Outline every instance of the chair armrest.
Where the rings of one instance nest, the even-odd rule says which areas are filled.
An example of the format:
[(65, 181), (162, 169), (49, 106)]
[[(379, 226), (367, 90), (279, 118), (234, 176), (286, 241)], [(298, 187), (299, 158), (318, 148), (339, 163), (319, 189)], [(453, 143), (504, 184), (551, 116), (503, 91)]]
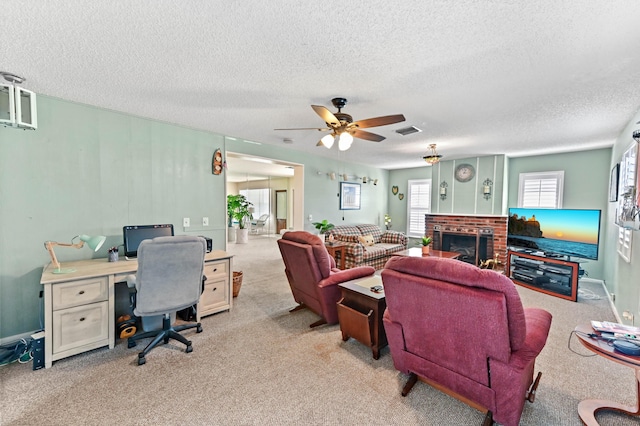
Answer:
[(405, 234), (399, 231), (388, 230), (384, 232), (381, 238), (381, 243), (397, 244), (401, 244), (407, 247), (408, 245), (408, 240)]
[(517, 368), (524, 368), (531, 360), (536, 358), (545, 346), (549, 332), (552, 318), (551, 313), (539, 308), (525, 308), (526, 336), (524, 344), (521, 348), (513, 353), (509, 364)]
[(373, 275), (375, 272), (375, 268), (368, 266), (361, 266), (337, 272), (331, 272), (329, 276), (318, 283), (318, 287), (325, 287), (334, 285), (355, 279)]
[(363, 261), (364, 251), (364, 247), (361, 243), (357, 242), (340, 242), (343, 244), (344, 248), (345, 259), (349, 258), (353, 258), (354, 264), (358, 264)]

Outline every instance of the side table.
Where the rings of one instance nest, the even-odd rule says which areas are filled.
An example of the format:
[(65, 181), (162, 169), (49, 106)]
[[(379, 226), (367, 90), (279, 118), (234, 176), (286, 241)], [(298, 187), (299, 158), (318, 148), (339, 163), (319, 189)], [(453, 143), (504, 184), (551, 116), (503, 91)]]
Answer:
[(344, 244), (337, 242), (331, 243), (333, 244), (326, 243), (325, 246), (330, 255), (338, 262), (338, 259), (336, 258), (336, 254), (340, 254), (338, 268), (344, 271), (345, 267), (345, 263)]
[(636, 397), (637, 401), (635, 406), (629, 406), (606, 400), (587, 400), (581, 401), (578, 405), (578, 414), (585, 425), (590, 426), (597, 426), (598, 424), (595, 418), (595, 413), (601, 410), (611, 410), (618, 411), (633, 416), (640, 416), (640, 356), (625, 355), (614, 350), (615, 349), (602, 340), (589, 337), (588, 334), (595, 333), (590, 324), (582, 324), (575, 327), (576, 335), (581, 343), (588, 349), (597, 354), (617, 363), (633, 368), (635, 372), (636, 382)]
[(342, 293), (342, 297), (337, 306), (339, 322), (342, 334), (342, 340), (346, 341), (351, 337), (368, 346), (372, 349), (373, 359), (379, 359), (380, 349), (387, 345), (387, 339), (382, 320), (386, 305), (385, 295), (383, 290), (377, 293), (372, 291), (371, 287), (378, 286), (382, 287), (382, 281), (381, 276), (376, 275), (346, 282), (339, 284)]

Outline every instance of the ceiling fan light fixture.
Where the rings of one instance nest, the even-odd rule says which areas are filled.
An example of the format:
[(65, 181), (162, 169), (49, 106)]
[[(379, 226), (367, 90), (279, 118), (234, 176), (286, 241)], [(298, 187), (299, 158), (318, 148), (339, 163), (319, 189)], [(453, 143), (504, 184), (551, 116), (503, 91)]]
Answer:
[(443, 156), (436, 152), (436, 144), (431, 144), (429, 145), (430, 153), (423, 157), (423, 158), (427, 164), (432, 165), (437, 164)]
[(321, 138), (320, 142), (317, 144), (324, 146), (328, 149), (329, 149), (333, 146), (335, 139), (333, 134), (328, 134)]
[(338, 142), (338, 147), (340, 151), (344, 151), (349, 149), (351, 146), (353, 142), (353, 136), (350, 134), (346, 132), (344, 132), (337, 136)]

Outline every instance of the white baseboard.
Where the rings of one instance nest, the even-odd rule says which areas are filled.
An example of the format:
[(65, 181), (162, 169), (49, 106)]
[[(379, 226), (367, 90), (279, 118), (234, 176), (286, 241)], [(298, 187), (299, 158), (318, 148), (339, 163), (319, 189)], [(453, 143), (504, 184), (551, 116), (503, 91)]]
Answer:
[(0, 339), (0, 346), (2, 346), (14, 343), (19, 341), (24, 338), (25, 339), (31, 338), (31, 334), (32, 335), (42, 330), (33, 330), (33, 331), (16, 335), (10, 336), (3, 338)]
[(589, 278), (581, 278), (581, 281), (585, 281), (587, 280), (592, 283), (601, 284), (606, 295), (613, 313), (615, 317), (617, 323), (622, 323), (622, 321), (620, 317), (616, 307), (612, 299), (604, 280), (595, 279)]

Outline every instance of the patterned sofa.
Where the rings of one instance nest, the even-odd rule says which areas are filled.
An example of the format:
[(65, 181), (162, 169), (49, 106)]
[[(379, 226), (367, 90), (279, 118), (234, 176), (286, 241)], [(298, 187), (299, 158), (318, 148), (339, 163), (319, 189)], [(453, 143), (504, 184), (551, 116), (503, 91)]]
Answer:
[[(371, 266), (377, 269), (382, 269), (392, 253), (401, 251), (406, 249), (408, 244), (408, 239), (404, 233), (390, 230), (383, 231), (379, 226), (371, 224), (362, 224), (360, 225), (344, 225), (336, 226), (325, 234), (325, 239), (329, 239), (329, 235), (333, 235), (334, 240), (340, 242), (345, 245), (345, 269), (361, 266)], [(373, 245), (364, 245), (359, 237), (367, 237), (369, 236), (373, 237)]]

